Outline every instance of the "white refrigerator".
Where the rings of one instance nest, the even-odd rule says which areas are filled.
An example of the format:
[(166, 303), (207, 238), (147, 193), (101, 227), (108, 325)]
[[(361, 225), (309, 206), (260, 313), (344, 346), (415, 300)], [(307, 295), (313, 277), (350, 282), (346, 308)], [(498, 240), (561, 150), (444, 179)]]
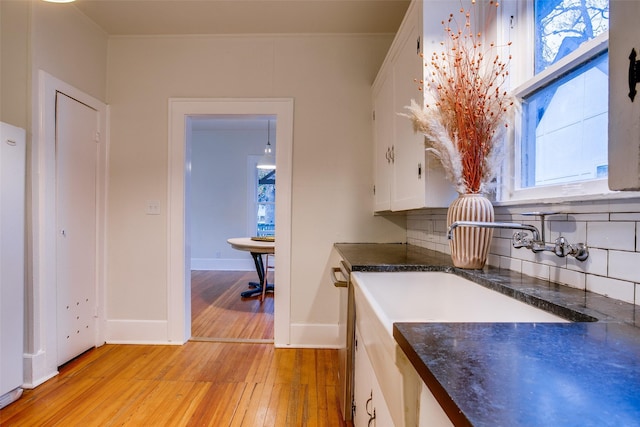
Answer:
[(23, 374), (24, 310), (25, 276), (25, 172), (25, 130), (4, 123), (0, 123), (0, 409), (19, 398), (22, 394)]

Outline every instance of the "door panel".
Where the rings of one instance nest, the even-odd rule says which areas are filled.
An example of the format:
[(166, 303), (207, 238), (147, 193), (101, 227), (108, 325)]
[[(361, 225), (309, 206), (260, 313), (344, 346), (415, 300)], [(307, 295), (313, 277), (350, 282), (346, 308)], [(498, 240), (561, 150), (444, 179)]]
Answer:
[(98, 148), (97, 138), (98, 114), (95, 110), (59, 92), (56, 98), (56, 214), (57, 231), (57, 297), (58, 365), (65, 363), (95, 345), (96, 277), (96, 179)]

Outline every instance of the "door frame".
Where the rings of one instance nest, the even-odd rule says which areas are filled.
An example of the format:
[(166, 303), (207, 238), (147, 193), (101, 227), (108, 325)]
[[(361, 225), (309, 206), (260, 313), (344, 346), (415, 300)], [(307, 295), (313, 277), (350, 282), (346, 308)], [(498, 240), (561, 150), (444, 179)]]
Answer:
[(278, 235), (275, 243), (278, 260), (274, 281), (277, 285), (277, 296), (274, 300), (274, 343), (276, 347), (290, 346), (291, 264), (291, 209), (293, 133), (293, 98), (169, 98), (169, 104), (168, 219), (168, 282), (167, 297), (169, 342), (184, 343), (191, 337), (191, 316), (190, 261), (187, 204), (189, 193), (190, 148), (188, 143), (188, 117), (202, 115), (275, 115), (278, 125), (276, 131), (276, 162), (278, 173), (276, 221)]
[(56, 214), (56, 93), (61, 92), (98, 111), (98, 125), (100, 140), (98, 151), (96, 201), (96, 303), (95, 346), (104, 345), (105, 327), (106, 237), (107, 194), (108, 108), (106, 104), (42, 70), (37, 70), (34, 92), (31, 155), (31, 231), (32, 235), (31, 260), (31, 280), (27, 280), (26, 310), (25, 383), (25, 387), (35, 387), (58, 373), (57, 367), (56, 276), (56, 241), (57, 237)]

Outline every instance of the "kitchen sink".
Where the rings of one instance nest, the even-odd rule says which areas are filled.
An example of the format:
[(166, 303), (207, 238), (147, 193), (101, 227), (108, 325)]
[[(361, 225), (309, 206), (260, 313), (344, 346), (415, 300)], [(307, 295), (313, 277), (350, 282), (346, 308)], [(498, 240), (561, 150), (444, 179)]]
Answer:
[(568, 322), (561, 317), (532, 306), (453, 274), (441, 272), (421, 272), (363, 273), (354, 273), (357, 288), (391, 335), (393, 322)]
[(567, 323), (567, 320), (451, 273), (439, 272), (352, 272), (352, 281), (354, 285), (356, 308), (356, 322), (361, 342), (370, 360), (395, 425), (415, 425), (415, 415), (412, 411), (419, 399), (421, 382), (410, 363), (393, 338), (393, 323), (400, 322), (490, 322), (539, 323), (546, 322)]

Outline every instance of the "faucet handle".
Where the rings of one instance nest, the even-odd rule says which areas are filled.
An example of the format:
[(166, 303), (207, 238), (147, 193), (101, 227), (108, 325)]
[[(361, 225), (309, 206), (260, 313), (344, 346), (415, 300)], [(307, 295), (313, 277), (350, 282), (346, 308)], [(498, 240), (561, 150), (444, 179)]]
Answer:
[(570, 244), (568, 242), (565, 238), (561, 236), (555, 240), (554, 252), (557, 256), (561, 257), (565, 257), (568, 255), (574, 256), (577, 260), (581, 261), (585, 261), (589, 256), (588, 247), (584, 243)]
[(557, 256), (562, 257), (566, 257), (571, 251), (571, 246), (563, 236), (559, 237), (555, 240), (554, 252)]
[(512, 246), (517, 249), (524, 247), (527, 248), (531, 248), (532, 244), (532, 239), (530, 239), (528, 233), (524, 232), (515, 232), (512, 237)]

